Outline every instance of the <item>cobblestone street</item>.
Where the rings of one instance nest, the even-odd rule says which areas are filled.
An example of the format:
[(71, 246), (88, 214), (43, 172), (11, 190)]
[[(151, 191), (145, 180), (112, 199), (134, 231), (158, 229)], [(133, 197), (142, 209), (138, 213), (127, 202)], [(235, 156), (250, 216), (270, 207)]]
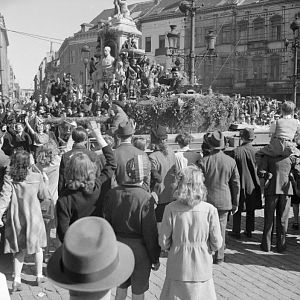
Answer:
[[(292, 219), (290, 219), (290, 224), (288, 234), (288, 248), (286, 252), (281, 254), (272, 251), (268, 253), (262, 252), (259, 247), (263, 226), (263, 211), (256, 211), (256, 230), (251, 239), (242, 236), (242, 240), (237, 240), (227, 236), (226, 262), (220, 265), (214, 265), (214, 280), (218, 299), (278, 299), (282, 300), (289, 299), (300, 299), (300, 287), (299, 283), (300, 273), (299, 251), (300, 243), (299, 231), (295, 231), (291, 229)], [(59, 299), (68, 299), (68, 292), (55, 286), (49, 282), (45, 283), (40, 287), (35, 286), (34, 265), (32, 258), (28, 258), (26, 264), (23, 269), (23, 291), (18, 293), (13, 293), (10, 299), (17, 300), (46, 299), (54, 300)], [(150, 288), (146, 295), (146, 299), (150, 300), (159, 298), (165, 275), (166, 258), (162, 258), (160, 270), (156, 272), (152, 272), (150, 282)], [(9, 290), (11, 289), (12, 281), (12, 267), (10, 261), (10, 257), (1, 258), (1, 271), (5, 273), (7, 277)], [(229, 221), (227, 233), (230, 229), (232, 224)], [(52, 243), (55, 243), (55, 239), (52, 239)]]

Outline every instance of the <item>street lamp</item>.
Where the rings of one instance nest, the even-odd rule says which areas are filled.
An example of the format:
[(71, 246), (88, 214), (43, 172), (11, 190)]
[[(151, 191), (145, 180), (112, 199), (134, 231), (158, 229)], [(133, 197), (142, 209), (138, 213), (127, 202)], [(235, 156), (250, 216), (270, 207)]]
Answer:
[(190, 55), (189, 53), (190, 61), (190, 84), (193, 86), (195, 82), (195, 12), (196, 14), (195, 0), (190, 0), (192, 1), (182, 1), (179, 6), (179, 10), (187, 16), (190, 15), (191, 21), (191, 30), (190, 49)]
[(85, 89), (85, 94), (87, 94), (87, 84), (88, 74), (87, 67), (89, 62), (90, 50), (89, 46), (88, 45), (84, 45), (81, 50), (81, 54), (85, 69), (84, 85)]
[[(179, 10), (187, 16), (189, 15), (191, 19), (191, 29), (190, 48), (190, 52), (188, 56), (190, 60), (189, 67), (189, 71), (190, 83), (193, 87), (195, 84), (195, 61), (196, 57), (200, 57), (205, 58), (207, 57), (212, 58), (217, 56), (215, 49), (216, 37), (213, 30), (210, 30), (206, 37), (207, 46), (207, 50), (205, 54), (195, 55), (195, 18), (196, 10), (201, 7), (198, 7), (195, 6), (195, 0), (188, 1), (182, 1), (179, 6)], [(170, 25), (171, 31), (167, 34), (169, 45), (169, 51), (166, 56), (181, 57), (185, 58), (187, 56), (180, 53), (178, 47), (178, 43), (180, 34), (175, 33), (176, 25)], [(202, 3), (201, 8), (204, 6)]]
[[(177, 25), (170, 25), (170, 27), (171, 31), (167, 33), (167, 35), (169, 47), (168, 47), (166, 56), (168, 56), (172, 57), (172, 62), (174, 62), (174, 58), (182, 55), (180, 54), (179, 53), (179, 43), (180, 33), (179, 33), (176, 31)], [(179, 64), (180, 64), (180, 62), (178, 58), (177, 58), (176, 63)]]
[(171, 32), (168, 32), (167, 35), (169, 45), (169, 49), (173, 50), (174, 49), (178, 49), (178, 44), (180, 34), (176, 32), (177, 25), (170, 25)]
[(207, 55), (211, 57), (212, 56), (217, 56), (215, 51), (216, 35), (214, 34), (214, 30), (209, 30), (209, 31), (205, 38), (206, 38), (207, 44), (207, 53), (208, 51)]
[(300, 48), (300, 40), (299, 42), (300, 35), (299, 37), (300, 29), (300, 20), (296, 18), (290, 25), (291, 30), (292, 28), (293, 33), (293, 37), (294, 37), (293, 41), (292, 46), (294, 57), (294, 71), (292, 76), (293, 80), (293, 99), (295, 104), (296, 104), (297, 96), (297, 81), (298, 75), (297, 71), (298, 65), (297, 67), (298, 53), (298, 48)]

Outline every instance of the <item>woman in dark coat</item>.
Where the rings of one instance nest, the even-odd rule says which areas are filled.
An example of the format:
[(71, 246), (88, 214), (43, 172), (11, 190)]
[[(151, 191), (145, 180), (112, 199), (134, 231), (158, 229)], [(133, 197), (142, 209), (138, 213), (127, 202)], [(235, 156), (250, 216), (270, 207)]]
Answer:
[(92, 132), (103, 152), (106, 162), (99, 176), (97, 176), (97, 164), (91, 160), (86, 153), (79, 152), (73, 155), (67, 165), (65, 172), (66, 186), (59, 198), (56, 204), (57, 218), (57, 234), (61, 242), (63, 242), (66, 231), (72, 223), (81, 218), (93, 215), (100, 215), (102, 207), (101, 196), (102, 187), (112, 176), (116, 167), (113, 153), (111, 147), (106, 142), (97, 126), (96, 122), (92, 120)]
[(246, 210), (246, 229), (244, 233), (247, 237), (252, 237), (252, 231), (254, 231), (255, 209), (259, 209), (262, 208), (262, 204), (260, 188), (256, 165), (255, 158), (256, 149), (253, 147), (252, 142), (255, 138), (253, 129), (247, 128), (241, 130), (240, 135), (242, 141), (242, 145), (238, 147), (234, 150), (233, 156), (236, 161), (240, 177), (240, 184), (241, 184), (239, 205), (238, 212), (233, 215), (233, 230), (228, 234), (240, 239), (241, 221), (241, 213)]

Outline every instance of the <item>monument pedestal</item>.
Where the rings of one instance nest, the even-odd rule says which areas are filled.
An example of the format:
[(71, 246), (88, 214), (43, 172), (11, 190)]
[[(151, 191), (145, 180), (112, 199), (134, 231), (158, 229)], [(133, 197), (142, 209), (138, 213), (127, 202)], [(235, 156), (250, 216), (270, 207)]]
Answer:
[[(139, 38), (143, 35), (137, 28), (135, 23), (131, 17), (125, 17), (122, 15), (116, 15), (101, 27), (98, 34), (98, 44), (97, 48), (102, 50), (108, 45), (111, 49), (111, 55), (115, 58), (116, 62), (120, 59), (119, 57), (120, 53), (128, 52), (128, 58), (140, 56), (144, 54), (145, 52), (139, 48)], [(95, 87), (98, 89), (102, 88), (104, 82), (109, 82), (113, 73), (115, 73), (115, 67), (107, 73), (106, 70), (102, 70), (100, 62), (97, 69), (95, 73), (94, 80)], [(99, 53), (100, 60), (101, 62), (101, 56)]]

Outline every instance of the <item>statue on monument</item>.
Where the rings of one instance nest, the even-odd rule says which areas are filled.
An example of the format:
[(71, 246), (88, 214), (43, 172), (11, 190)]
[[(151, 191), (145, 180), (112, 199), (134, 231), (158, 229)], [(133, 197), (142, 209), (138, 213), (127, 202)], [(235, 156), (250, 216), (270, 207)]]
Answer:
[(127, 1), (125, 0), (114, 0), (115, 10), (115, 16), (120, 17), (126, 18), (131, 20), (130, 12), (128, 8)]
[(111, 56), (110, 51), (111, 53), (111, 49), (109, 46), (105, 46), (107, 47), (104, 47), (104, 56), (101, 63), (103, 79), (106, 80), (112, 77), (113, 76), (111, 76), (114, 71), (114, 62), (115, 60), (113, 56)]

